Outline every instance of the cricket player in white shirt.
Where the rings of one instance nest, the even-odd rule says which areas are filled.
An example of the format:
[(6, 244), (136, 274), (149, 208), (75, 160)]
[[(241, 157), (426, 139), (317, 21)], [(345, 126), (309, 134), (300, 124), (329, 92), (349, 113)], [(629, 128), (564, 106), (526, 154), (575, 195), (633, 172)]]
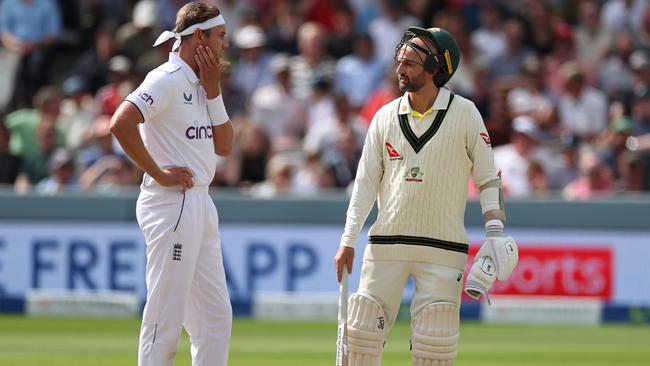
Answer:
[(140, 332), (138, 366), (173, 366), (182, 327), (189, 333), (193, 366), (221, 366), (227, 364), (232, 318), (232, 312), (225, 277), (218, 224), (218, 213), (208, 193), (208, 187), (215, 173), (217, 155), (226, 156), (232, 149), (233, 129), (225, 109), (220, 91), (221, 71), (228, 64), (221, 58), (228, 45), (224, 18), (215, 6), (192, 2), (185, 5), (178, 12), (174, 31), (164, 31), (157, 40), (155, 46), (173, 38), (175, 42), (168, 61), (149, 73), (143, 82), (120, 106), (111, 120), (111, 131), (132, 160), (145, 172), (136, 209), (137, 219), (146, 241), (147, 266), (146, 271), (147, 299)]
[(415, 280), (415, 290), (411, 305), (411, 348), (413, 365), (450, 366), (456, 358), (459, 336), (459, 313), (464, 271), (468, 250), (468, 240), (464, 225), (464, 212), (470, 175), (480, 189), (480, 201), (486, 225), (486, 238), (469, 273), (464, 290), (474, 298), (486, 295), (496, 279), (507, 280), (517, 262), (518, 254), (515, 242), (503, 232), (505, 216), (502, 203), (501, 182), (495, 170), (490, 140), (481, 116), (473, 102), (453, 93), (444, 87), (459, 66), (460, 48), (453, 36), (444, 29), (409, 27), (395, 50), (400, 89), (406, 94), (384, 106), (374, 116), (367, 135), (350, 202), (344, 232), (334, 261), (339, 281), (344, 267), (352, 269), (355, 245), (359, 233), (374, 203), (378, 200), (378, 216), (369, 233), (369, 243), (366, 247), (358, 292), (350, 296), (348, 312), (348, 366), (380, 366), (385, 336), (396, 319), (404, 287), (410, 276)]

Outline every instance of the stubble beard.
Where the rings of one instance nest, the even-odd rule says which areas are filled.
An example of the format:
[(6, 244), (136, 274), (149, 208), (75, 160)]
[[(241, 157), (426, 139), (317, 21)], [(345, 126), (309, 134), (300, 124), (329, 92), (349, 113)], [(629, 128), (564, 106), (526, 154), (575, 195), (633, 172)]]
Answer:
[(406, 81), (398, 80), (398, 84), (399, 88), (402, 92), (409, 92), (414, 93), (419, 91), (424, 86), (425, 82), (424, 78), (421, 77), (422, 73), (415, 78), (413, 79), (410, 78)]

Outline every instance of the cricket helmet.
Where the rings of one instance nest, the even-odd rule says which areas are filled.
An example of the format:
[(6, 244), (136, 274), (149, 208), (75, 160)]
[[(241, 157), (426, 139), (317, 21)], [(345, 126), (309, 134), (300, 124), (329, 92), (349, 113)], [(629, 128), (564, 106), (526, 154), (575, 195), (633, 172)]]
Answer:
[[(399, 52), (405, 47), (410, 47), (426, 55), (425, 59), (420, 62), (427, 71), (435, 73), (434, 80), (435, 85), (440, 88), (448, 82), (457, 70), (460, 60), (460, 48), (454, 37), (447, 31), (441, 28), (432, 28), (410, 27), (404, 33), (400, 42), (396, 47), (394, 58), (397, 60)], [(427, 46), (425, 49), (412, 41), (418, 37), (430, 40), (435, 46), (437, 50), (432, 50)]]

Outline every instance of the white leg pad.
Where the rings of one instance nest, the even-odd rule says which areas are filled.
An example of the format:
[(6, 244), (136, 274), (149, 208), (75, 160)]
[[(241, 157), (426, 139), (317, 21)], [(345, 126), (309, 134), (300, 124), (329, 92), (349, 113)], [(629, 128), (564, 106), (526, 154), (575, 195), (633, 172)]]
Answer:
[(411, 342), (412, 350), (412, 362), (413, 366), (452, 366), (457, 355), (457, 349), (459, 337), (459, 310), (456, 304), (449, 302), (437, 302), (428, 305), (415, 316), (411, 322), (412, 338)]
[(384, 340), (384, 325), (387, 320), (385, 312), (379, 302), (369, 296), (360, 294), (353, 294), (350, 299), (348, 313), (348, 366), (379, 366), (381, 362), (381, 357), (383, 352)]

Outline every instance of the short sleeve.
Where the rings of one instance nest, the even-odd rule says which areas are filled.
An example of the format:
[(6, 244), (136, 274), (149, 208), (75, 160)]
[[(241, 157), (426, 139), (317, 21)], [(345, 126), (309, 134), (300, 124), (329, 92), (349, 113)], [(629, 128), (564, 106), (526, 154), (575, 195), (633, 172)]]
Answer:
[(161, 71), (155, 70), (150, 72), (139, 87), (124, 99), (134, 104), (140, 111), (145, 121), (149, 121), (163, 111), (168, 105), (170, 91), (173, 89), (172, 80), (169, 73)]

